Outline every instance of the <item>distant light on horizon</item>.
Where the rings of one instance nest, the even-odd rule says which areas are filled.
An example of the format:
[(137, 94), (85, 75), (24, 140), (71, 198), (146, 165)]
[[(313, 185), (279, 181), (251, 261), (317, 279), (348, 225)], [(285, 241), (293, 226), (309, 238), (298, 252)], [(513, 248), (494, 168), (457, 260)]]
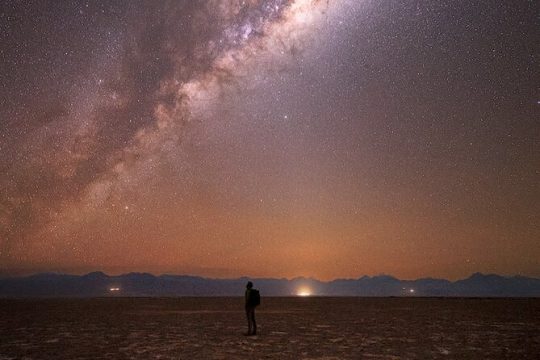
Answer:
[(409, 288), (409, 293), (413, 294), (414, 292), (415, 294), (415, 290), (411, 288), (410, 290)]
[(312, 295), (312, 291), (310, 289), (306, 288), (302, 288), (298, 290), (297, 295), (298, 296), (303, 297), (307, 297)]
[(112, 292), (116, 292), (120, 291), (120, 288), (118, 287), (113, 287), (109, 288), (109, 291)]

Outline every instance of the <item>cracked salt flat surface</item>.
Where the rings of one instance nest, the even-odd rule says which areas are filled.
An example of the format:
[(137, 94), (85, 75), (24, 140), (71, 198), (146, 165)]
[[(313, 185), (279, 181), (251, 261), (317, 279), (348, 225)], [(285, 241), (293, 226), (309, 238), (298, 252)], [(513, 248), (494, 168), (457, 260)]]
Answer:
[(110, 298), (86, 299), (0, 300), (0, 360), (19, 359), (256, 359), (474, 359), (482, 358), (536, 359), (540, 351), (540, 299), (437, 299), (405, 298), (263, 298), (263, 304), (257, 310), (258, 336), (245, 338), (246, 323), (242, 299), (236, 298)]

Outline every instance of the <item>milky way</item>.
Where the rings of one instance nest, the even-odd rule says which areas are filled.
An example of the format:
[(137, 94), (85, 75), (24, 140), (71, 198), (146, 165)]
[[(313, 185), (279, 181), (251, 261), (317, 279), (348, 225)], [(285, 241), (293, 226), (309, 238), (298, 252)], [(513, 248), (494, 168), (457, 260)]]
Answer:
[(538, 94), (536, 4), (509, 5), (502, 1), (444, 5), (432, 1), (403, 4), (387, 1), (188, 0), (184, 1), (133, 1), (17, 2), (2, 4), (1, 24), (3, 61), (0, 112), (0, 271), (13, 274), (40, 271), (84, 272), (97, 269), (112, 272), (137, 271), (192, 273), (222, 277), (236, 275), (350, 277), (384, 272), (406, 277), (433, 275), (456, 277), (475, 271), (540, 275), (539, 217)]

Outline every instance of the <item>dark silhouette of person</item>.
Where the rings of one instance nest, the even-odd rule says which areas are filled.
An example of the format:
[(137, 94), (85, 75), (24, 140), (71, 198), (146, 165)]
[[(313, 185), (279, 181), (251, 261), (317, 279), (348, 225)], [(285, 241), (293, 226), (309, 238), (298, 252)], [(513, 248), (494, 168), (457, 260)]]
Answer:
[(244, 335), (249, 336), (256, 335), (257, 331), (257, 327), (255, 317), (255, 309), (256, 305), (253, 302), (253, 296), (252, 292), (253, 284), (251, 281), (248, 281), (245, 292), (245, 306), (246, 314), (248, 322), (248, 332)]

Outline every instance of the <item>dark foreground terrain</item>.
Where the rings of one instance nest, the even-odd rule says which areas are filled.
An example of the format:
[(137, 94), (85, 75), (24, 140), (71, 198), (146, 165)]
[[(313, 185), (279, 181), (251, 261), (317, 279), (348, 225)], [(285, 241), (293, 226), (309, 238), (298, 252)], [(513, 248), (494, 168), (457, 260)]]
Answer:
[(243, 298), (95, 298), (89, 299), (0, 300), (0, 359), (274, 359), (538, 359), (540, 355), (540, 299), (439, 299), (417, 298), (265, 298), (257, 313), (259, 332), (257, 337), (245, 337), (246, 323), (243, 310)]

